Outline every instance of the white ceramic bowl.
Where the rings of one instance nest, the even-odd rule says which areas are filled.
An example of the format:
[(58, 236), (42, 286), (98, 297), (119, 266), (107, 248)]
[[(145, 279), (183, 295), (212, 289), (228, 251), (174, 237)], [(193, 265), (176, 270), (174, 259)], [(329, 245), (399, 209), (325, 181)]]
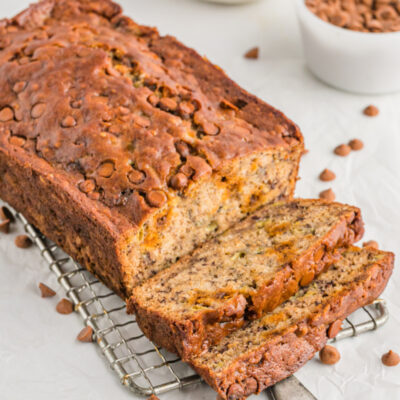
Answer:
[(367, 33), (348, 30), (326, 22), (315, 15), (306, 7), (304, 0), (295, 0), (303, 41), (306, 60), (311, 71), (323, 81), (333, 86), (347, 91), (368, 94), (380, 94), (400, 91), (400, 32), (382, 33)]

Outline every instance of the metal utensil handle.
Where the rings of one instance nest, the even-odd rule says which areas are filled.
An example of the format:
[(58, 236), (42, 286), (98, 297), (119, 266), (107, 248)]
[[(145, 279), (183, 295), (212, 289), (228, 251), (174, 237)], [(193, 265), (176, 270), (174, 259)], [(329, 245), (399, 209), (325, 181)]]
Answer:
[(276, 384), (270, 389), (272, 396), (273, 400), (318, 400), (315, 396), (310, 393), (296, 377), (292, 375), (286, 379)]

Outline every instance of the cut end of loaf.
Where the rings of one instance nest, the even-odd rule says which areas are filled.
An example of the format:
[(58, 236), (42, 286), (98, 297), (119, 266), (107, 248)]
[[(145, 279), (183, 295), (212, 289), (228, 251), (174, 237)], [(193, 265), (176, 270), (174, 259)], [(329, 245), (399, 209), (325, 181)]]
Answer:
[(258, 208), (262, 205), (278, 200), (291, 198), (294, 190), (298, 163), (301, 156), (302, 147), (289, 150), (287, 148), (273, 149), (252, 155), (230, 163), (209, 178), (205, 179), (183, 191), (177, 196), (172, 196), (167, 205), (155, 213), (149, 221), (145, 223), (124, 250), (125, 264), (129, 265), (129, 269), (125, 270), (125, 283), (129, 296), (133, 288), (139, 284), (173, 263), (182, 256), (190, 252), (199, 245), (221, 233)]

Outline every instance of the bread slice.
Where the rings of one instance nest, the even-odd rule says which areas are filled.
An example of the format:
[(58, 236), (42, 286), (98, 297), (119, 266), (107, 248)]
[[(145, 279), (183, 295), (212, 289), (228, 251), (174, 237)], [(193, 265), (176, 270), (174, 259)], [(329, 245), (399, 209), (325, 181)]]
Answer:
[(217, 345), (212, 347), (206, 352), (190, 360), (192, 366), (218, 393), (221, 398), (231, 400), (242, 399), (253, 393), (257, 393), (292, 374), (311, 358), (324, 346), (328, 338), (332, 336), (333, 331), (329, 327), (337, 324), (356, 309), (373, 301), (383, 290), (392, 272), (394, 258), (394, 254), (367, 248), (350, 248), (343, 253), (342, 258), (307, 287), (301, 289), (296, 295), (267, 315), (225, 338)]
[(175, 264), (135, 289), (128, 303), (128, 311), (136, 314), (137, 321), (144, 333), (157, 344), (179, 354), (183, 359), (187, 359), (243, 325), (247, 321), (259, 317), (265, 312), (273, 309), (294, 294), (300, 286), (306, 285), (330, 264), (336, 256), (340, 247), (355, 242), (362, 236), (363, 226), (359, 209), (351, 206), (317, 200), (298, 200), (280, 202), (263, 208), (212, 241), (205, 244), (191, 255), (183, 258)]
[(300, 157), (304, 149), (302, 136), (297, 126), (280, 112), (244, 90), (229, 79), (223, 71), (170, 36), (161, 37), (155, 29), (139, 25), (123, 15), (120, 6), (109, 0), (42, 0), (13, 18), (0, 21), (0, 197), (20, 212), (43, 233), (123, 297), (128, 296), (133, 287), (193, 250), (196, 246), (222, 232), (265, 203), (291, 197), (294, 191)]

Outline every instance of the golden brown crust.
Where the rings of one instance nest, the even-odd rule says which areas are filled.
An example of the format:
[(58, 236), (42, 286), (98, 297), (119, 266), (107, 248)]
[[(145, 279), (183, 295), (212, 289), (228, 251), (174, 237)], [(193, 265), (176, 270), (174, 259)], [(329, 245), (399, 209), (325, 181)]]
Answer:
[(152, 210), (162, 206), (174, 190), (170, 183), (175, 174), (180, 173), (194, 182), (218, 169), (225, 161), (274, 146), (287, 146), (294, 141), (298, 145), (302, 140), (298, 129), (279, 112), (243, 91), (214, 66), (170, 37), (159, 37), (156, 30), (140, 26), (120, 14), (120, 8), (110, 1), (69, 0), (53, 1), (48, 0), (35, 5), (10, 21), (3, 21), (0, 60), (0, 84), (2, 88), (0, 107), (4, 115), (0, 127), (2, 134), (2, 148), (16, 149), (21, 148), (27, 153), (46, 161), (55, 173), (64, 172), (72, 186), (93, 200), (98, 201), (115, 211), (134, 226), (140, 225)]
[[(188, 317), (178, 316), (166, 313), (153, 307), (149, 307), (141, 296), (135, 296), (135, 290), (127, 302), (128, 312), (136, 314), (136, 319), (142, 330), (149, 339), (170, 351), (179, 354), (183, 360), (187, 360), (204, 350), (208, 347), (217, 343), (231, 332), (239, 329), (249, 321), (260, 317), (265, 313), (271, 311), (294, 294), (302, 286), (306, 286), (317, 276), (338, 259), (343, 248), (360, 240), (364, 232), (360, 210), (354, 207), (339, 219), (326, 236), (321, 238), (299, 257), (293, 259), (281, 268), (274, 276), (273, 280), (269, 280), (253, 291), (250, 298), (244, 297), (242, 293), (238, 293), (218, 307), (200, 311)], [(305, 200), (311, 205), (320, 203), (320, 200)], [(168, 280), (168, 269), (164, 274)], [(201, 248), (196, 252), (201, 255)], [(298, 204), (294, 200), (292, 205)]]
[[(0, 21), (0, 160), (2, 171), (0, 196), (24, 214), (41, 230), (87, 267), (98, 274), (118, 292), (123, 295), (124, 266), (121, 260), (121, 248), (129, 232), (136, 231), (167, 202), (235, 160), (276, 147), (303, 148), (303, 140), (297, 126), (272, 107), (250, 95), (227, 78), (222, 71), (171, 37), (160, 37), (155, 29), (138, 25), (121, 14), (121, 7), (109, 0), (45, 0), (33, 5), (12, 19)], [(113, 270), (103, 272), (98, 266), (105, 263)], [(19, 200), (23, 186), (26, 198)], [(110, 254), (103, 255), (106, 245)]]
[[(301, 321), (285, 331), (275, 335), (257, 348), (245, 354), (241, 354), (235, 361), (223, 368), (216, 375), (212, 369), (195, 359), (190, 362), (192, 366), (218, 393), (222, 399), (235, 400), (243, 399), (252, 394), (257, 393), (292, 374), (309, 360), (318, 351), (323, 347), (328, 339), (328, 330), (330, 325), (338, 319), (343, 319), (360, 307), (367, 305), (379, 296), (385, 287), (393, 269), (394, 257), (393, 253), (381, 253), (385, 255), (381, 260), (367, 267), (361, 276), (334, 296), (323, 302), (313, 316), (305, 321)], [(371, 249), (370, 252), (379, 252)]]

